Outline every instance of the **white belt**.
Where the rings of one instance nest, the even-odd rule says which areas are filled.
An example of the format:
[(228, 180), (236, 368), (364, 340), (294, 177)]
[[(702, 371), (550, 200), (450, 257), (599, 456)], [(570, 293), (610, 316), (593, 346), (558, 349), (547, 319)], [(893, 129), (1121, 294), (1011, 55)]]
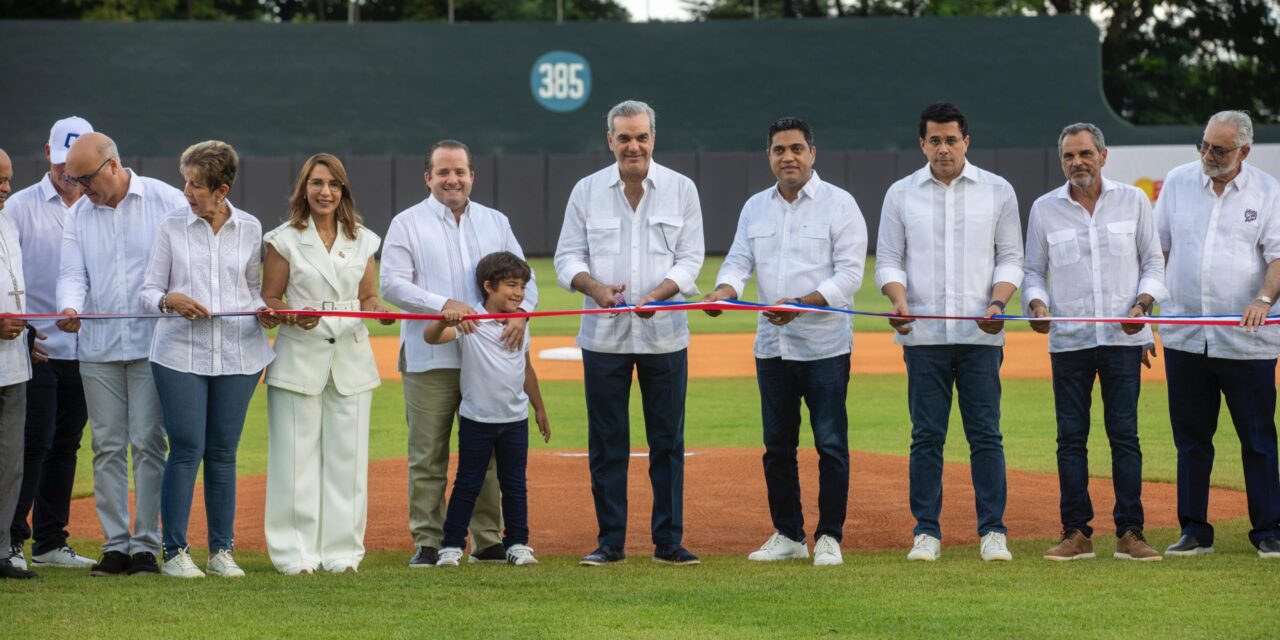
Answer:
[(335, 301), (310, 301), (289, 299), (289, 303), (296, 309), (309, 307), (314, 309), (327, 311), (329, 310), (352, 311), (359, 310), (359, 300)]

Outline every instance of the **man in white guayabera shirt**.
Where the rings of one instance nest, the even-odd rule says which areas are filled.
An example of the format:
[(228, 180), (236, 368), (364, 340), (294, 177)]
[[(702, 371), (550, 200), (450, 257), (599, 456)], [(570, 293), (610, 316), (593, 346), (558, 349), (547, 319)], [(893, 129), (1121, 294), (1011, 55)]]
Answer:
[(1182, 556), (1213, 552), (1214, 530), (1208, 519), (1209, 482), (1214, 460), (1213, 442), (1222, 398), (1226, 400), (1239, 439), (1252, 528), (1248, 536), (1262, 558), (1280, 558), (1280, 474), (1277, 463), (1275, 368), (1280, 349), (1280, 326), (1261, 326), (1280, 292), (1280, 181), (1244, 161), (1252, 149), (1253, 125), (1247, 113), (1226, 110), (1211, 117), (1199, 144), (1200, 160), (1177, 167), (1167, 175), (1155, 208), (1157, 228), (1165, 255), (1170, 301), (1162, 307), (1162, 315), (1242, 314), (1240, 326), (1162, 326), (1161, 333), (1165, 355), (1171, 425), (1178, 454), (1178, 513), (1182, 537), (1165, 550), (1168, 556)]
[[(0, 321), (0, 523), (7, 523), (13, 516), (23, 475), (23, 451), (26, 387), (31, 376), (31, 370), (26, 334), (29, 328), (24, 320), (3, 317)], [(4, 210), (13, 175), (12, 160), (0, 149), (0, 314), (21, 314), (27, 312), (21, 248), (19, 234)], [(0, 579), (33, 579), (36, 574), (12, 562), (10, 556), (9, 530), (0, 527)]]
[[(924, 108), (918, 124), (919, 144), (929, 164), (891, 186), (884, 199), (878, 237), (876, 271), (878, 285), (892, 303), (893, 313), (988, 318), (1001, 313), (1023, 278), (1021, 225), (1014, 191), (1007, 181), (968, 162), (965, 157), (970, 142), (966, 117), (951, 103), (936, 103)], [(1003, 357), (1003, 322), (988, 320), (894, 320), (897, 343), (902, 344), (908, 377), (908, 404), (913, 427), (909, 464), (911, 510), (917, 521), (909, 560), (936, 560), (940, 555), (943, 452), (954, 390), (959, 392), (959, 405), (969, 446), (982, 560), (1010, 560), (1003, 517), (1007, 495), (1004, 453), (1000, 428), (1000, 368)]]
[[(607, 115), (607, 143), (618, 162), (578, 181), (570, 195), (554, 261), (558, 282), (566, 290), (584, 293), (584, 309), (608, 308), (625, 301), (641, 306), (653, 301), (680, 300), (696, 293), (696, 279), (704, 258), (701, 208), (695, 184), (687, 178), (651, 160), (657, 125), (653, 110), (644, 102), (626, 101), (614, 106)], [(581, 564), (591, 566), (623, 561), (627, 522), (627, 473), (630, 451), (628, 399), (635, 369), (641, 390), (650, 455), (649, 474), (653, 492), (651, 523), (655, 562), (696, 565), (698, 558), (683, 547), (684, 418), (689, 334), (684, 311), (583, 315), (577, 341), (583, 352), (584, 380), (588, 418), (589, 462), (599, 534), (597, 548), (582, 558)]]
[[(58, 331), (53, 320), (34, 320), (31, 324), (41, 337), (33, 354), (33, 377), (27, 388), (24, 464), (25, 472), (17, 507), (10, 528), (13, 564), (23, 566), (22, 546), (27, 538), (32, 538), (33, 565), (43, 567), (89, 568), (95, 562), (76, 553), (67, 543), (70, 508), (79, 448), (87, 418), (83, 388), (77, 360), (77, 334)], [(21, 235), (30, 313), (57, 313), (56, 291), (63, 233), (72, 208), (82, 194), (78, 185), (66, 179), (66, 154), (76, 139), (94, 130), (86, 120), (73, 116), (56, 121), (44, 150), (50, 168), (40, 181), (12, 195), (6, 209)]]
[[(160, 403), (149, 362), (155, 319), (80, 320), (72, 316), (56, 323), (60, 330), (79, 333), (77, 353), (92, 432), (95, 502), (105, 539), (101, 561), (91, 569), (91, 575), (102, 576), (160, 572), (156, 557), (161, 545), (159, 526), (160, 493), (167, 449)], [(187, 201), (180, 191), (162, 182), (140, 176), (122, 165), (116, 143), (98, 131), (78, 137), (66, 157), (66, 175), (82, 189), (84, 195), (74, 206), (64, 232), (57, 295), (58, 306), (64, 314), (147, 314), (155, 311), (143, 305), (140, 296), (159, 223), (166, 216), (186, 211)], [(136, 496), (132, 534), (129, 519), (129, 460), (131, 451)]]
[[(427, 151), (425, 181), (430, 197), (395, 216), (385, 238), (381, 267), (381, 287), (383, 298), (409, 312), (434, 313), (456, 309), (466, 314), (477, 313), (468, 304), (482, 297), (474, 276), (477, 263), (488, 254), (506, 250), (524, 259), (524, 254), (505, 214), (468, 199), (475, 179), (469, 147), (455, 140), (442, 140)], [(410, 527), (416, 550), (409, 564), (416, 568), (435, 567), (441, 547), (446, 510), (445, 490), (451, 435), (461, 401), (460, 378), (461, 355), (457, 341), (431, 346), (422, 339), (427, 321), (403, 321), (399, 367), (404, 377), (408, 442)], [(507, 562), (501, 536), (500, 492), (492, 460), (470, 522), (472, 535), (471, 562)], [(511, 350), (522, 350), (527, 319), (509, 319), (501, 336)], [(532, 312), (538, 300), (536, 282), (530, 280), (520, 309)], [(464, 333), (474, 332), (476, 323), (467, 320), (457, 328)]]
[[(819, 463), (819, 518), (814, 534), (814, 565), (842, 564), (840, 545), (846, 515), (850, 466), (846, 403), (852, 345), (851, 317), (837, 313), (765, 313), (760, 314), (754, 350), (761, 401), (764, 447), (763, 464), (771, 516), (776, 533), (747, 558), (756, 562), (808, 558), (801, 501), (797, 455), (802, 399), (808, 407)], [(737, 299), (754, 272), (761, 302), (774, 303), (794, 302), (849, 310), (862, 281), (867, 245), (866, 223), (855, 200), (849, 193), (822, 180), (813, 168), (817, 153), (810, 124), (797, 118), (783, 118), (771, 123), (766, 153), (777, 184), (751, 197), (744, 205), (732, 246), (716, 279), (717, 287), (704, 301)]]
[[(1058, 141), (1059, 159), (1068, 183), (1038, 198), (1031, 209), (1027, 235), (1024, 297), (1032, 316), (1135, 317), (1149, 315), (1154, 305), (1166, 297), (1163, 260), (1149, 199), (1140, 189), (1102, 178), (1107, 156), (1104, 134), (1093, 124), (1079, 123), (1064, 127)], [(1106, 433), (1111, 446), (1117, 559), (1160, 560), (1160, 556), (1143, 538), (1142, 465), (1137, 416), (1141, 365), (1151, 366), (1149, 357), (1155, 354), (1151, 329), (1143, 324), (1034, 322), (1032, 329), (1048, 334), (1057, 422), (1057, 451), (1063, 531), (1060, 543), (1043, 555), (1049, 561), (1094, 558), (1091, 521), (1094, 514), (1089, 494), (1088, 443), (1092, 394), (1095, 378), (1101, 383)]]

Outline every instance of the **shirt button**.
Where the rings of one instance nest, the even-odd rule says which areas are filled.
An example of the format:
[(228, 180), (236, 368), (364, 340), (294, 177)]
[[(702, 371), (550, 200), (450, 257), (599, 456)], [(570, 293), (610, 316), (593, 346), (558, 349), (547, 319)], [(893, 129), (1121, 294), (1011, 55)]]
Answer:
[(327, 338), (326, 341), (331, 344), (333, 344), (337, 341), (333, 338)]

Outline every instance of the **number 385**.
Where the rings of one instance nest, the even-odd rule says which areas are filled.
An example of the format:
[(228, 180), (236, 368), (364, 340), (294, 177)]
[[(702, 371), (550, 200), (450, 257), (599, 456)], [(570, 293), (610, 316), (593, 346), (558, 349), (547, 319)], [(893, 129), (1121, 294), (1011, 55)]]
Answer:
[(585, 90), (585, 86), (580, 74), (584, 67), (582, 63), (575, 62), (571, 63), (559, 62), (555, 63), (548, 62), (538, 65), (541, 83), (538, 89), (538, 97), (542, 99), (579, 99), (583, 97)]

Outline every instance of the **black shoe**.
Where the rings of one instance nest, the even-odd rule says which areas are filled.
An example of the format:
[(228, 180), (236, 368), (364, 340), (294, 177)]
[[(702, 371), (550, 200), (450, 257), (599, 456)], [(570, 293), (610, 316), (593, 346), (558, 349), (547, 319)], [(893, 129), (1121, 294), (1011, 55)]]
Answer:
[(472, 552), (469, 556), (468, 563), (486, 563), (505, 564), (507, 561), (506, 550), (502, 544), (495, 544), (480, 550)]
[(580, 559), (580, 565), (585, 566), (599, 566), (609, 564), (625, 562), (626, 559), (625, 552), (620, 548), (605, 546), (600, 546)]
[(37, 577), (36, 573), (28, 570), (22, 569), (12, 564), (8, 558), (0, 561), (0, 579), (33, 579)]
[(1205, 545), (1195, 537), (1190, 535), (1183, 535), (1174, 543), (1167, 548), (1165, 554), (1169, 556), (1192, 556), (1213, 553), (1215, 549), (1210, 545)]
[(1275, 537), (1270, 537), (1261, 541), (1258, 545), (1258, 555), (1262, 558), (1280, 558), (1280, 540)]
[(141, 552), (133, 554), (126, 574), (131, 576), (145, 574), (159, 574), (160, 571), (156, 556), (152, 553), (148, 552)]
[(658, 545), (655, 550), (652, 560), (657, 563), (677, 565), (696, 565), (700, 563), (699, 558), (679, 544), (671, 544), (667, 545)]
[(101, 560), (91, 568), (90, 575), (97, 577), (105, 577), (123, 575), (127, 573), (130, 567), (130, 559), (128, 555), (122, 552), (116, 551), (108, 551), (103, 556)]
[(417, 568), (434, 567), (438, 559), (438, 548), (427, 546), (418, 547), (416, 554), (409, 561), (409, 568)]

